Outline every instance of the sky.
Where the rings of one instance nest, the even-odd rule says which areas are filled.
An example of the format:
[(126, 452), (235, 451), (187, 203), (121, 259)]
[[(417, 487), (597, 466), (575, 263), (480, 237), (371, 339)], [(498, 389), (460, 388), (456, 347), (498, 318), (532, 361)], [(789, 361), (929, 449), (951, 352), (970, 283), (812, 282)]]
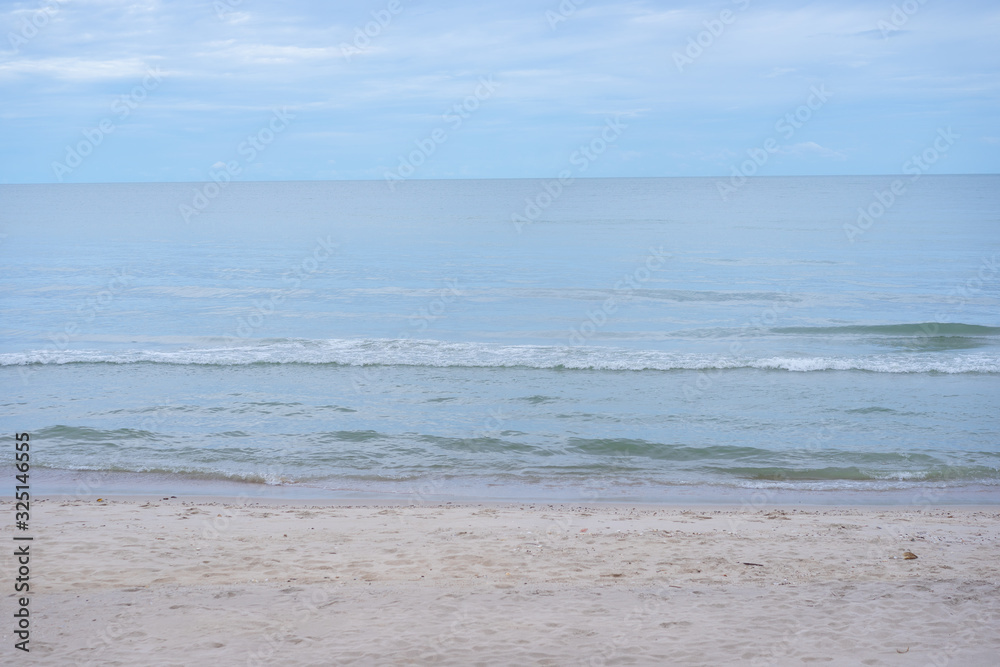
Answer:
[(901, 174), (912, 157), (933, 157), (924, 173), (1000, 173), (1000, 4), (993, 0), (818, 1), (620, 2), (565, 0), (478, 2), (396, 0), (288, 1), (39, 0), (0, 3), (0, 183), (197, 182), (208, 180), (350, 180), (468, 178), (549, 178), (571, 168), (576, 175), (593, 177), (877, 174)]

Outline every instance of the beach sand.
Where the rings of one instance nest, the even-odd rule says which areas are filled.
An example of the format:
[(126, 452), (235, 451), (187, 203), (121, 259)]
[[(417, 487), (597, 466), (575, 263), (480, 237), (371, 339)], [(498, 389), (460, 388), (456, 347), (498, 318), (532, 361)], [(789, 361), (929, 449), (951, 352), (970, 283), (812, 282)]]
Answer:
[[(30, 656), (13, 650), (13, 592), (4, 596), (2, 663), (58, 665), (327, 665), (331, 664), (526, 665), (820, 664), (829, 665), (997, 665), (1000, 654), (1000, 507), (804, 507), (753, 508), (461, 503), (404, 505), (196, 498), (111, 498), (103, 502), (52, 498), (32, 503)], [(11, 557), (3, 558), (4, 587), (12, 592), (16, 568)], [(3, 527), (8, 546), (14, 530)]]

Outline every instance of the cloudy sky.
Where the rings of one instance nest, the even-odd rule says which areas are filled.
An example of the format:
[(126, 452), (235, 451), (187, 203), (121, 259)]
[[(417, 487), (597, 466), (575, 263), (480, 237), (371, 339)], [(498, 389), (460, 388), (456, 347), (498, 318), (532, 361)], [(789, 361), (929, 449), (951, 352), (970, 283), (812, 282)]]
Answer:
[(381, 179), (402, 169), (411, 178), (551, 177), (566, 168), (583, 147), (600, 154), (587, 162), (589, 176), (722, 176), (753, 155), (763, 162), (759, 174), (890, 174), (933, 145), (940, 129), (956, 137), (928, 173), (995, 173), (1000, 171), (1000, 2), (931, 0), (790, 2), (755, 0), (700, 2), (503, 1), (482, 3), (414, 0), (290, 1), (38, 0), (0, 3), (0, 182), (202, 181), (228, 163), (238, 165), (240, 180)]

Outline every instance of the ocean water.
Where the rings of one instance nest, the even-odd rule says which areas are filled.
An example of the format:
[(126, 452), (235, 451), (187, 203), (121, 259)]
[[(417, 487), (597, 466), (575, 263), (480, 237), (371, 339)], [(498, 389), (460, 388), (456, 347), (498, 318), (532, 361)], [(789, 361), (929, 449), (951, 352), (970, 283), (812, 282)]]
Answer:
[(580, 179), (559, 188), (546, 181), (411, 181), (390, 190), (383, 182), (232, 183), (218, 190), (199, 184), (0, 185), (0, 253), (3, 269), (0, 421), (5, 431), (32, 434), (34, 484), (70, 493), (187, 489), (352, 497), (667, 501), (801, 498), (898, 502), (1000, 502), (1000, 176), (921, 176), (887, 204), (891, 177), (754, 178), (724, 201), (713, 179)]

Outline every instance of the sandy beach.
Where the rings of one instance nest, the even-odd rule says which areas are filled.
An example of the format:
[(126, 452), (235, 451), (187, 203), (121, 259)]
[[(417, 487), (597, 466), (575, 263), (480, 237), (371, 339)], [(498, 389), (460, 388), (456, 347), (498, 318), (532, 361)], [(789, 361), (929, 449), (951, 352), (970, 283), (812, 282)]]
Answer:
[[(1000, 511), (995, 507), (787, 507), (760, 509), (596, 505), (426, 504), (416, 506), (197, 498), (111, 498), (104, 501), (47, 499), (34, 503), (31, 572), (31, 653), (18, 664), (151, 665), (507, 664), (534, 665), (671, 664), (994, 665), (1000, 652), (1000, 568), (997, 561)], [(15, 653), (9, 619), (2, 629), (4, 662)], [(4, 580), (15, 579), (13, 559), (4, 558)], [(10, 619), (15, 595), (7, 593), (3, 616)]]

